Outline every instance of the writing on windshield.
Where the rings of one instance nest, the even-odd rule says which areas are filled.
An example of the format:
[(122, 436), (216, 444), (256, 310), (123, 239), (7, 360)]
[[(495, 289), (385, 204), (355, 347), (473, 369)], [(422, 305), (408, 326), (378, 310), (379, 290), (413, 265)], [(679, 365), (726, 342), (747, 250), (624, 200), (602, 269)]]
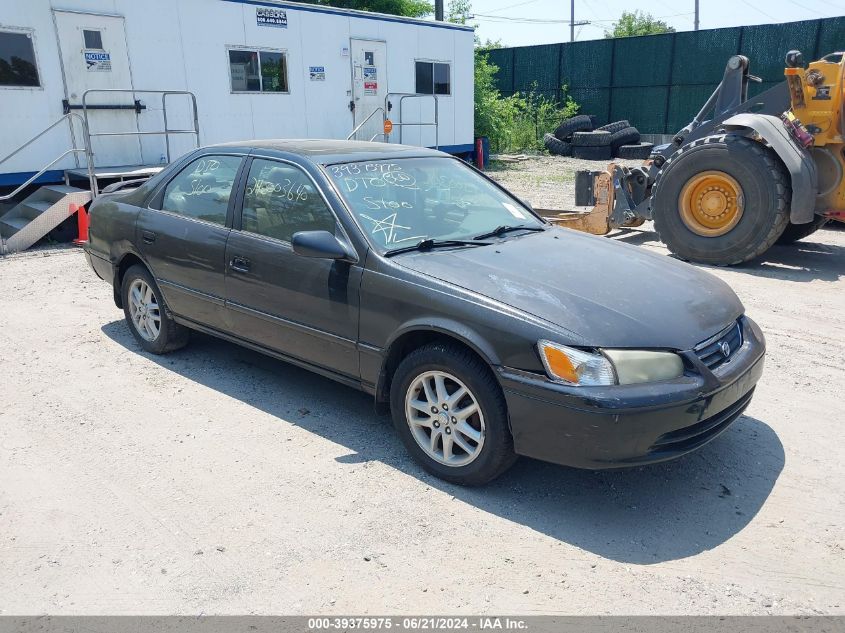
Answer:
[(539, 221), (518, 202), (459, 161), (444, 157), (371, 161), (330, 165), (327, 169), (361, 226), (376, 246), (383, 250), (409, 245), (424, 239), (467, 239), (505, 224), (541, 225)]

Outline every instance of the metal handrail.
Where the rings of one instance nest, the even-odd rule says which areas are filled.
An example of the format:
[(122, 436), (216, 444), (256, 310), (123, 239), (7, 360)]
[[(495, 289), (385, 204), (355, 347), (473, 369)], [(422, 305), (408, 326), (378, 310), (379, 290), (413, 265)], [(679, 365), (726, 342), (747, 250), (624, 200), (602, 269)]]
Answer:
[[(82, 108), (87, 140), (86, 146), (89, 165), (89, 180), (93, 198), (98, 195), (98, 185), (93, 165), (93, 154), (90, 141), (91, 137), (137, 136), (154, 135), (161, 135), (165, 136), (167, 162), (171, 162), (169, 135), (174, 134), (191, 134), (195, 135), (196, 148), (200, 146), (200, 135), (196, 97), (191, 91), (154, 90), (118, 89), (87, 89), (82, 96)], [(90, 107), (87, 103), (87, 96), (92, 93), (130, 93), (134, 100), (136, 94), (161, 94), (164, 129), (160, 131), (108, 132), (90, 133), (88, 125), (88, 111)], [(191, 97), (194, 129), (168, 129), (166, 98), (170, 95), (186, 95)]]
[(72, 148), (67, 150), (45, 166), (38, 172), (27, 180), (11, 193), (0, 197), (0, 201), (4, 201), (15, 196), (18, 193), (29, 185), (42, 175), (51, 167), (69, 154), (74, 153), (86, 153), (85, 149)]
[[(380, 111), (384, 114), (385, 110), (381, 105), (374, 110), (356, 127), (355, 127), (346, 140), (351, 140), (357, 133), (376, 113)], [(378, 136), (378, 134), (375, 135)]]
[[(68, 121), (71, 138), (72, 147), (43, 167), (39, 171), (10, 193), (0, 197), (0, 201), (4, 201), (12, 198), (31, 184), (47, 171), (47, 170), (69, 154), (73, 154), (76, 159), (78, 153), (94, 156), (90, 152), (90, 143), (87, 132), (87, 123), (80, 115), (73, 113), (69, 113), (64, 115), (40, 132), (0, 160), (0, 164), (5, 162), (33, 143), (61, 123), (66, 120)], [(76, 143), (73, 122), (74, 117), (79, 120), (83, 128), (85, 144), (85, 148), (79, 148), (75, 147)], [(93, 166), (89, 159), (89, 171)]]
[[(395, 97), (399, 97), (399, 111), (398, 122), (393, 123), (393, 127), (399, 127), (399, 143), (402, 143), (403, 130), (403, 126), (433, 126), (435, 130), (435, 149), (439, 148), (439, 101), (437, 95), (430, 94), (410, 93), (388, 93), (385, 98), (385, 111), (388, 111), (392, 108), (389, 100), (391, 96)], [(404, 99), (409, 98), (427, 98), (428, 96), (434, 99), (434, 122), (402, 122), (402, 108)], [(387, 141), (389, 135), (385, 135)]]

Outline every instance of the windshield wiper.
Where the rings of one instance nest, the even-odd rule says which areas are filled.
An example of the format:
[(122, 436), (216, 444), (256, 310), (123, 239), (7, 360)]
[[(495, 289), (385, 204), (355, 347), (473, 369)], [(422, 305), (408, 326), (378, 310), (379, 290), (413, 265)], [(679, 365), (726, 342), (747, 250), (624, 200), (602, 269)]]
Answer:
[(520, 225), (501, 225), (490, 231), (474, 237), (473, 240), (482, 240), (487, 238), (500, 236), (508, 232), (520, 230), (533, 231), (531, 232), (545, 231), (545, 227)]
[(491, 244), (491, 242), (476, 241), (479, 239), (474, 237), (472, 241), (466, 240), (452, 239), (440, 240), (429, 238), (422, 240), (414, 245), (389, 250), (384, 253), (384, 257), (389, 257), (397, 254), (414, 251), (427, 251), (438, 247), (457, 246), (482, 246)]

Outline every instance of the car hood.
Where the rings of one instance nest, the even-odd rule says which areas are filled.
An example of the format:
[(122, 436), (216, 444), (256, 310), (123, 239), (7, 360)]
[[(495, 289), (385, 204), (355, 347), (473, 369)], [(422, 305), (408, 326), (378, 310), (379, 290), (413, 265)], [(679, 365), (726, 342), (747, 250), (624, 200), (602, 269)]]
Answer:
[(743, 313), (743, 306), (729, 286), (714, 276), (685, 263), (613, 240), (556, 227), (543, 232), (510, 237), (494, 245), (406, 254), (394, 258), (396, 263), (417, 272), (480, 294), (568, 330), (581, 337), (585, 346), (689, 349), (726, 327)]

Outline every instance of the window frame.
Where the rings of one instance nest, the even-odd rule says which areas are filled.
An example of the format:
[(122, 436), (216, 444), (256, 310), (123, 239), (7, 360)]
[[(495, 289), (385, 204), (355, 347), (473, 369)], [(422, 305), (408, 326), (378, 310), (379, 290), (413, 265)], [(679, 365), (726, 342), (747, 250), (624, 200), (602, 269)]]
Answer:
[(261, 154), (251, 154), (244, 163), (242, 167), (242, 174), (239, 193), (236, 203), (232, 228), (245, 236), (272, 242), (276, 244), (283, 245), (292, 250), (292, 242), (243, 229), (243, 212), (250, 171), (253, 163), (256, 159), (276, 162), (284, 164), (300, 170), (309, 179), (325, 205), (335, 220), (336, 227), (335, 236), (339, 230), (343, 238), (356, 254), (356, 258), (360, 258), (339, 215), (330, 202), (323, 188), (318, 181), (303, 164), (283, 158)]
[[(431, 65), (431, 92), (421, 93), (416, 92), (415, 94), (439, 97), (449, 97), (453, 96), (452, 89), (452, 80), (453, 76), (452, 69), (453, 64), (451, 60), (440, 60), (420, 58), (414, 58), (414, 86), (415, 92), (417, 85), (417, 64), (422, 63)], [(436, 93), (435, 88), (436, 84), (434, 66), (438, 64), (447, 66), (449, 72), (448, 79), (448, 93)]]
[[(291, 87), (288, 49), (280, 49), (267, 47), (236, 45), (227, 45), (225, 49), (226, 64), (229, 81), (229, 90), (230, 94), (247, 95), (291, 95)], [(258, 91), (242, 90), (234, 90), (232, 81), (231, 64), (229, 53), (230, 51), (253, 52), (257, 53), (258, 57), (259, 75), (259, 84), (260, 88)], [(268, 53), (281, 54), (285, 61), (285, 70), (287, 89), (286, 91), (263, 91), (263, 77), (260, 72), (261, 64), (261, 52)]]
[[(239, 202), (239, 196), (242, 189), (245, 165), (249, 162), (247, 154), (241, 152), (235, 153), (213, 153), (209, 152), (198, 155), (192, 154), (186, 156), (183, 163), (178, 164), (172, 175), (158, 185), (149, 198), (147, 205), (149, 210), (164, 214), (187, 221), (197, 222), (209, 226), (232, 230), (236, 206)], [(221, 225), (214, 222), (164, 209), (163, 204), (167, 189), (172, 183), (177, 178), (196, 161), (215, 157), (232, 157), (240, 159), (240, 163), (234, 177), (227, 207), (225, 223)]]
[(0, 25), (0, 34), (5, 33), (24, 35), (28, 36), (31, 42), (35, 66), (38, 79), (38, 86), (16, 85), (6, 85), (0, 84), (0, 90), (28, 90), (32, 91), (37, 90), (43, 91), (45, 89), (38, 56), (38, 49), (36, 42), (35, 29), (28, 27), (20, 27), (4, 25)]

